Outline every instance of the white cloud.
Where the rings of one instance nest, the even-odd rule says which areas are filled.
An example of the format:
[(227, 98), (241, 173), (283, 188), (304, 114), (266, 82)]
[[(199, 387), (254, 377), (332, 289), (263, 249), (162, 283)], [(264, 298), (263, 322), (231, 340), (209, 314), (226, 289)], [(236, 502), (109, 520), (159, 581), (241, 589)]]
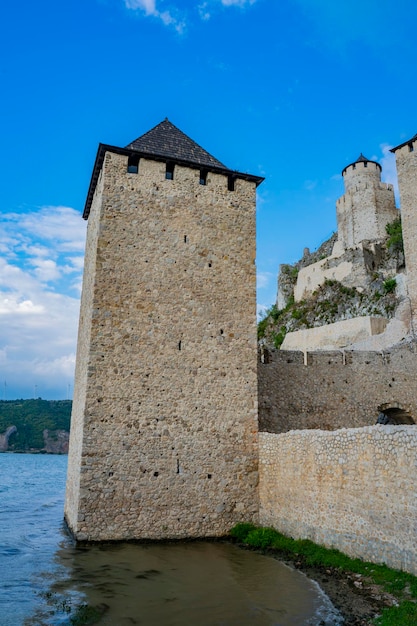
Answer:
[(211, 14), (209, 8), (209, 3), (207, 2), (203, 2), (197, 7), (200, 18), (204, 21), (206, 21), (211, 18)]
[(18, 216), (21, 228), (27, 231), (26, 236), (32, 239), (34, 235), (48, 242), (53, 242), (59, 251), (73, 250), (84, 251), (85, 238), (79, 234), (84, 230), (82, 226), (83, 220), (80, 219), (80, 214), (72, 208), (63, 206), (51, 207), (47, 206), (33, 212)]
[(257, 320), (259, 321), (265, 317), (266, 313), (270, 307), (270, 305), (261, 304), (257, 304)]
[(158, 18), (167, 26), (172, 26), (180, 35), (185, 31), (185, 20), (174, 15), (172, 10), (159, 11), (156, 4), (156, 0), (124, 0), (126, 8), (132, 10), (136, 11), (138, 10), (143, 12), (147, 16)]
[[(185, 16), (179, 9), (171, 5), (169, 9), (161, 10), (161, 5), (164, 0), (124, 0), (125, 7), (130, 10), (134, 11), (138, 11), (149, 17), (153, 17), (161, 20), (164, 25), (172, 27), (180, 34), (184, 33), (186, 26)], [(243, 8), (253, 4), (258, 0), (204, 0), (196, 5), (196, 10), (201, 20), (208, 21), (212, 15), (212, 10), (215, 10), (216, 6), (231, 7), (233, 6)]]
[(40, 305), (36, 305), (30, 300), (25, 300), (19, 301), (15, 294), (11, 297), (5, 297), (3, 294), (0, 299), (0, 315), (15, 314), (41, 314), (45, 312), (44, 306)]
[(45, 207), (28, 212), (3, 214), (0, 220), (0, 246), (3, 254), (0, 260), (0, 351), (2, 384), (7, 391), (8, 399), (19, 397), (32, 397), (35, 385), (39, 396), (54, 398), (67, 398), (68, 385), (72, 384), (75, 356), (79, 305), (79, 296), (81, 283), (86, 224), (81, 218), (80, 213), (68, 207)]
[(237, 6), (241, 7), (254, 4), (257, 0), (221, 0), (222, 4), (225, 6)]
[(37, 277), (42, 283), (47, 282), (53, 282), (61, 277), (61, 272), (57, 265), (55, 261), (51, 259), (38, 259), (40, 258), (31, 260), (32, 265), (34, 265), (34, 272)]
[(382, 167), (382, 180), (393, 185), (396, 199), (398, 206), (399, 204), (399, 194), (395, 155), (389, 151), (394, 146), (387, 144), (381, 144), (380, 146), (383, 156), (379, 160)]
[(304, 187), (307, 191), (311, 191), (315, 189), (317, 186), (317, 180), (305, 180), (304, 183)]
[(271, 279), (274, 275), (270, 272), (258, 272), (257, 275), (257, 288), (260, 289), (268, 287)]
[(146, 15), (156, 15), (156, 5), (155, 0), (125, 0), (125, 5), (126, 3), (127, 8), (134, 9), (141, 9), (145, 11)]

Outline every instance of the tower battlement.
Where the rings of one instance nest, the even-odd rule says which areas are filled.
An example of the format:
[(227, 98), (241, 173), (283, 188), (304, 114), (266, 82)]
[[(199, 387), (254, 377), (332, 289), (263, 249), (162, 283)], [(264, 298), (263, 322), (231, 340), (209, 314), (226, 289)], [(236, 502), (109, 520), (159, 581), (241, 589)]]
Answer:
[(345, 167), (342, 172), (345, 188), (345, 194), (336, 201), (338, 232), (338, 239), (345, 249), (354, 248), (360, 244), (364, 239), (371, 240), (380, 240), (385, 238), (385, 226), (396, 218), (398, 212), (395, 205), (394, 191), (392, 186), (381, 182), (381, 167), (379, 163), (369, 160), (361, 154), (355, 162)]

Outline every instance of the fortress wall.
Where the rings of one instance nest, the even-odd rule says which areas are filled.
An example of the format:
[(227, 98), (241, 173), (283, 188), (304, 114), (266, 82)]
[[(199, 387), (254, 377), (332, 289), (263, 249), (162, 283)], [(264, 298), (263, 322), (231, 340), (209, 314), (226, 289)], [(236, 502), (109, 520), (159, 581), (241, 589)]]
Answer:
[(383, 239), (387, 236), (386, 229), (385, 230), (386, 225), (392, 222), (400, 216), (400, 211), (396, 208), (395, 199), (393, 188), (391, 185), (385, 185), (381, 184), (376, 190), (377, 214), (377, 229), (379, 234), (379, 238)]
[(380, 405), (384, 404), (401, 407), (409, 413), (417, 424), (417, 356), (411, 347), (406, 346), (382, 353), (353, 351), (347, 352), (308, 352), (305, 366), (303, 353), (281, 350), (270, 352), (264, 363), (258, 364), (259, 404), (259, 425), (261, 431), (280, 433), (296, 429), (321, 429), (330, 430), (374, 425), (377, 419)]
[(345, 249), (352, 246), (354, 239), (354, 232), (352, 216), (353, 204), (353, 197), (351, 193), (346, 192), (345, 194), (336, 201), (336, 209), (337, 223), (338, 241), (342, 244)]
[(294, 538), (307, 538), (319, 544), (339, 549), (351, 556), (401, 569), (417, 574), (417, 546), (415, 540), (415, 528), (417, 521), (417, 501), (415, 497), (415, 474), (417, 463), (417, 431), (415, 426), (378, 426), (329, 432), (318, 430), (293, 431), (283, 434), (260, 433), (260, 524), (270, 526)]
[(385, 226), (399, 216), (395, 204), (393, 186), (377, 181), (375, 172), (373, 177), (366, 174), (356, 177), (351, 182), (345, 174), (346, 193), (336, 201), (338, 232), (338, 238), (346, 248), (354, 247), (364, 240), (377, 240), (386, 238)]
[(328, 258), (300, 269), (297, 277), (297, 281), (294, 290), (294, 296), (296, 303), (309, 296), (328, 280), (335, 280), (342, 282), (352, 274), (354, 268), (352, 262), (348, 261), (343, 261), (336, 265), (329, 267)]
[(362, 316), (360, 317), (352, 318), (321, 326), (286, 333), (280, 350), (291, 350), (312, 351), (324, 349), (333, 350), (361, 341), (366, 341), (371, 337), (384, 332), (387, 326), (388, 320), (381, 317)]
[(104, 178), (102, 174), (98, 182), (93, 200), (91, 214), (87, 227), (87, 240), (84, 259), (84, 275), (81, 299), (78, 333), (76, 367), (75, 372), (74, 391), (71, 418), (70, 441), (69, 447), (65, 505), (65, 519), (71, 528), (76, 528), (78, 524), (81, 474), (84, 470), (83, 467), (80, 472), (83, 441), (84, 412), (86, 400), (88, 378), (91, 374), (90, 367), (89, 348), (91, 336), (91, 330), (93, 303), (93, 289), (96, 266), (96, 249), (99, 233), (101, 214), (101, 208), (104, 198)]
[(414, 138), (407, 144), (395, 150), (396, 162), (401, 202), (401, 212), (404, 246), (404, 251), (406, 263), (408, 279), (407, 280), (408, 290), (411, 301), (414, 324), (417, 322), (417, 248), (416, 244), (417, 222), (417, 138)]
[[(235, 191), (227, 191), (227, 176), (209, 173), (206, 185), (199, 185), (199, 170), (175, 165), (174, 180), (165, 180), (165, 164), (141, 158), (138, 174), (128, 174), (126, 157), (107, 152), (103, 172), (103, 195), (92, 206), (80, 332), (80, 355), (82, 362), (77, 371), (75, 421), (69, 472), (72, 478), (67, 495), (66, 518), (77, 540), (153, 539), (216, 536), (224, 534), (238, 521), (258, 519), (257, 382), (255, 270), (255, 182), (236, 179)], [(81, 470), (78, 489), (76, 472)]]
[(376, 194), (375, 186), (368, 185), (349, 190), (352, 205), (350, 218), (352, 222), (353, 240), (345, 243), (346, 247), (354, 247), (364, 240), (370, 240), (377, 239), (379, 235), (377, 228), (377, 217)]

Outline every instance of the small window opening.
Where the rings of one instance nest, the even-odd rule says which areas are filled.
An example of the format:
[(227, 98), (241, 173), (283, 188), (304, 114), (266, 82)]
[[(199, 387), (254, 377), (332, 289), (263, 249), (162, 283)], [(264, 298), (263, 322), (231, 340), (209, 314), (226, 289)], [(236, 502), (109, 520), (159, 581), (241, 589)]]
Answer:
[(409, 145), (408, 143), (409, 152), (413, 152), (414, 151), (414, 147), (412, 143), (410, 143)]
[(210, 261), (208, 264), (209, 269), (210, 268), (212, 267), (212, 263)]
[(139, 156), (135, 155), (131, 155), (128, 159), (128, 163), (127, 170), (128, 173), (137, 174), (138, 172), (139, 160)]
[(177, 458), (176, 463), (177, 467), (176, 469), (176, 473), (179, 474), (180, 472), (179, 458), (178, 460)]
[(207, 474), (207, 478), (210, 479), (212, 478), (212, 474)]
[(364, 167), (366, 168), (368, 164), (368, 163), (366, 160), (364, 163)]
[(165, 178), (168, 180), (173, 180), (174, 178), (174, 170), (175, 164), (173, 163), (167, 162), (166, 165), (166, 169)]
[(178, 348), (180, 352), (181, 350), (182, 344), (181, 339), (178, 344)]
[(200, 185), (206, 185), (207, 183), (207, 171), (203, 170), (200, 170), (200, 177), (199, 181)]
[(234, 177), (230, 175), (229, 177), (228, 175), (228, 190), (230, 191), (234, 191), (235, 189), (235, 181)]
[(220, 329), (220, 334), (223, 335), (224, 334), (224, 330), (222, 329)]
[(187, 235), (184, 235), (184, 243), (187, 243)]
[(352, 169), (356, 169), (356, 164), (354, 163), (352, 167)]

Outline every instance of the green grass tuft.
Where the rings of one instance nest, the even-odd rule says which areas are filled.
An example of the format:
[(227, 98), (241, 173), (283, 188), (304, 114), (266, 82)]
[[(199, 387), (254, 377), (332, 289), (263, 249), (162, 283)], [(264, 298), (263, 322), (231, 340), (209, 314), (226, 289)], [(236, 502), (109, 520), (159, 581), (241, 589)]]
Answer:
[(245, 542), (247, 536), (251, 531), (255, 529), (254, 525), (250, 523), (246, 523), (242, 522), (235, 525), (229, 532), (230, 536), (234, 538), (243, 543)]
[[(305, 565), (316, 567), (326, 567), (338, 569), (351, 573), (360, 574), (370, 581), (383, 587), (384, 590), (394, 595), (400, 602), (399, 606), (383, 609), (381, 616), (374, 621), (375, 626), (417, 626), (417, 604), (411, 601), (409, 597), (417, 599), (417, 577), (405, 572), (392, 569), (386, 566), (363, 561), (357, 558), (351, 558), (338, 550), (325, 548), (305, 539), (295, 540), (280, 533), (272, 528), (257, 527), (249, 523), (240, 523), (230, 531), (230, 535), (242, 543), (255, 548), (277, 550), (284, 557), (302, 560)], [(404, 599), (405, 591), (409, 595)]]
[(377, 617), (374, 621), (375, 626), (416, 626), (417, 622), (417, 606), (414, 602), (408, 601), (404, 601), (397, 607), (392, 607), (382, 610), (381, 616)]

